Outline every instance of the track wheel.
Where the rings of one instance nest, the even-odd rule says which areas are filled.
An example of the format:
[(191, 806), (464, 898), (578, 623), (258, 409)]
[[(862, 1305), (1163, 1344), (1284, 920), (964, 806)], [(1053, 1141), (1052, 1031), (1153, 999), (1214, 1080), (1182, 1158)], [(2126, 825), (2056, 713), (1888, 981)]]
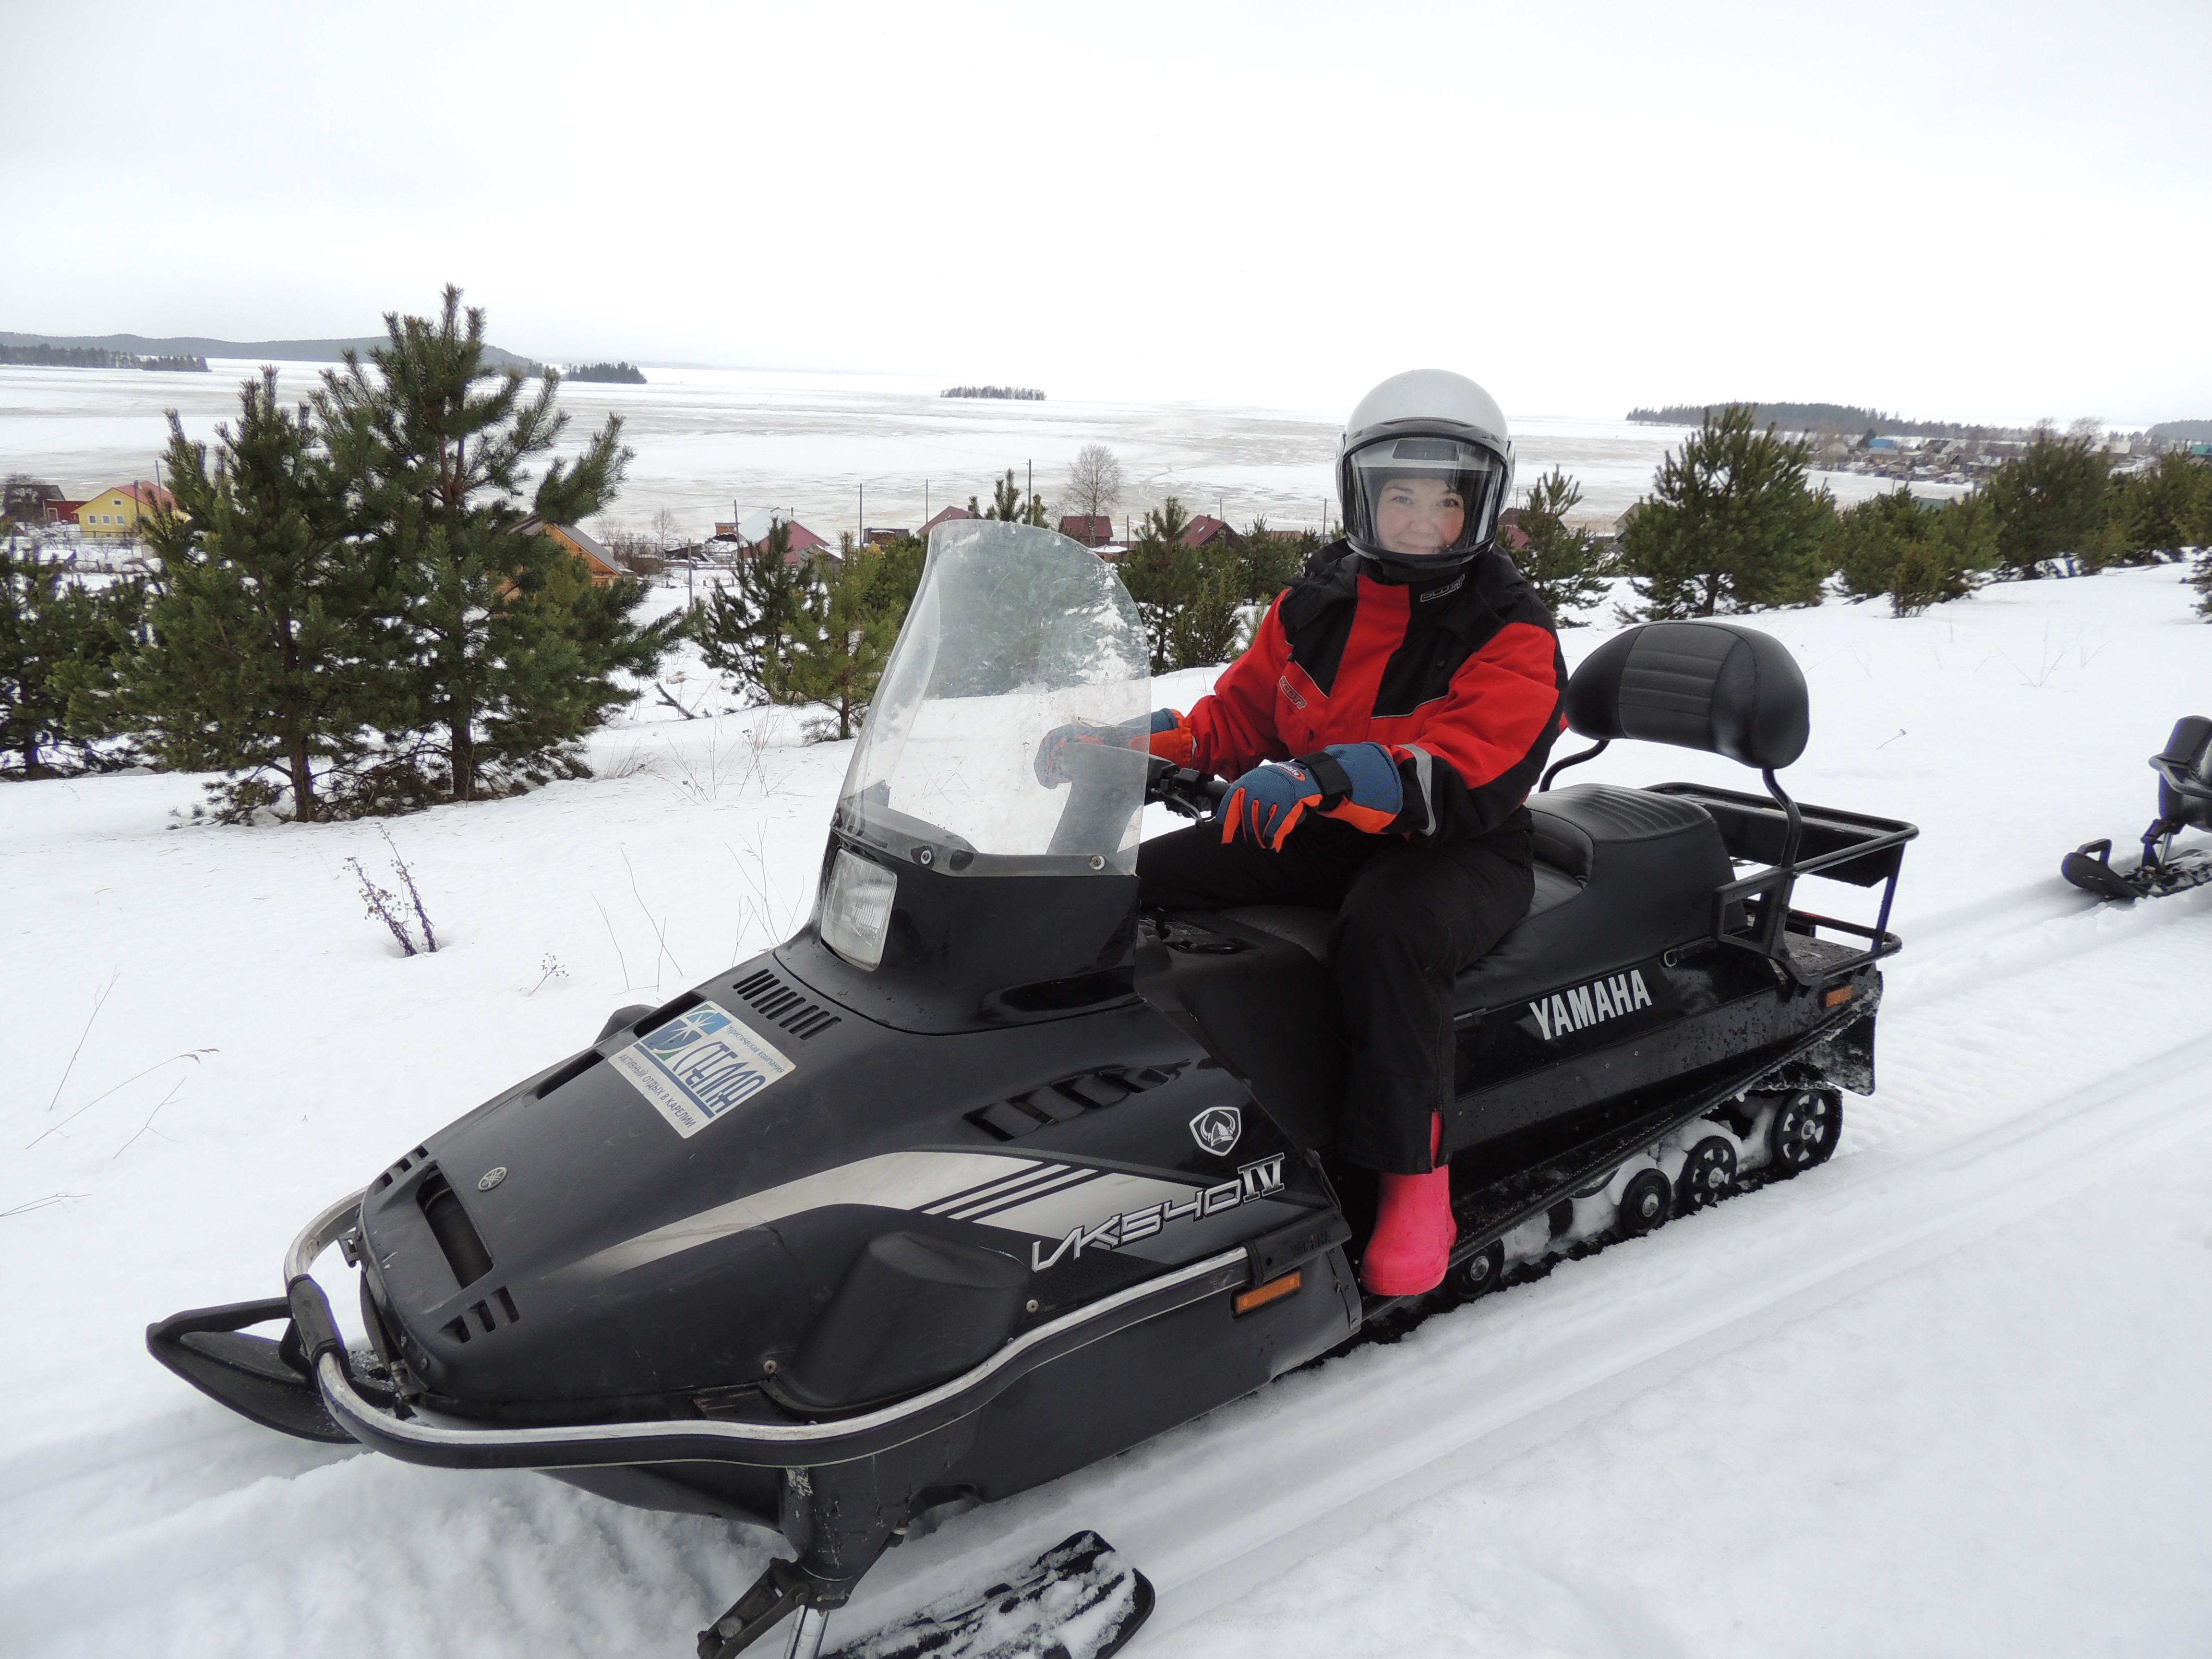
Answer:
[(1728, 1195), (1735, 1179), (1737, 1162), (1735, 1148), (1726, 1139), (1717, 1135), (1703, 1139), (1689, 1149), (1676, 1185), (1680, 1207), (1686, 1212), (1712, 1206)]
[(1840, 1134), (1842, 1109), (1840, 1094), (1834, 1091), (1804, 1090), (1777, 1107), (1769, 1130), (1770, 1153), (1775, 1167), (1785, 1175), (1794, 1175), (1826, 1161), (1832, 1154)]
[(1665, 1175), (1656, 1169), (1647, 1169), (1632, 1176), (1625, 1187), (1619, 1206), (1618, 1224), (1623, 1235), (1634, 1236), (1650, 1231), (1664, 1223), (1673, 1210), (1675, 1192)]
[(1470, 1297), (1481, 1296), (1496, 1288), (1502, 1279), (1506, 1261), (1503, 1241), (1494, 1241), (1462, 1261), (1453, 1271), (1454, 1284), (1462, 1295)]

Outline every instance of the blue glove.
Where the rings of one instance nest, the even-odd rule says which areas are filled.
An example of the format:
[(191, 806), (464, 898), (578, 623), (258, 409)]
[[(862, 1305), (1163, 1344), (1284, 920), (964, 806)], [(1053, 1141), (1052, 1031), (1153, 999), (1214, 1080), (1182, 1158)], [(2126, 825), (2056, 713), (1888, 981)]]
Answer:
[(1129, 749), (1143, 749), (1172, 760), (1178, 766), (1190, 766), (1193, 741), (1187, 721), (1178, 711), (1161, 708), (1147, 716), (1108, 727), (1080, 721), (1052, 729), (1042, 740), (1033, 764), (1039, 782), (1054, 788), (1070, 781), (1059, 762), (1060, 750), (1069, 743), (1108, 744)]
[(1370, 833), (1382, 833), (1398, 818), (1403, 809), (1403, 785), (1395, 759), (1385, 745), (1373, 741), (1358, 744), (1330, 745), (1319, 755), (1306, 757), (1305, 763), (1325, 793), (1321, 812)]
[(1270, 762), (1251, 769), (1236, 780), (1220, 812), (1223, 844), (1231, 843), (1240, 830), (1271, 850), (1278, 851), (1306, 811), (1321, 804), (1324, 793), (1308, 769), (1296, 762)]
[(1395, 760), (1382, 744), (1335, 744), (1297, 762), (1268, 762), (1237, 779), (1221, 813), (1224, 844), (1229, 843), (1241, 829), (1270, 850), (1279, 850), (1306, 811), (1315, 811), (1374, 834), (1388, 830), (1402, 811), (1403, 790)]

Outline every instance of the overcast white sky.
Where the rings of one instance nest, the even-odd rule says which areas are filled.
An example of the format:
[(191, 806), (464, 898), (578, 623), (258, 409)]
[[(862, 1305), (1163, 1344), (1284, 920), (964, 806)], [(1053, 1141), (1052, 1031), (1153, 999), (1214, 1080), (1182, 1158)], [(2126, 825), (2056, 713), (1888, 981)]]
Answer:
[(0, 272), (0, 329), (258, 338), (372, 333), (386, 309), (428, 310), (447, 279), (488, 308), (495, 342), (538, 356), (887, 371), (1030, 383), (1061, 396), (1192, 397), (1336, 410), (1387, 373), (1438, 362), (1483, 380), (1510, 414), (1619, 415), (1632, 404), (1761, 396), (1859, 402), (1930, 418), (2212, 417), (2212, 3), (1807, 5), (1457, 3), (776, 4), (199, 3), (0, 0), (10, 73), (0, 108), (0, 184), (15, 226)]

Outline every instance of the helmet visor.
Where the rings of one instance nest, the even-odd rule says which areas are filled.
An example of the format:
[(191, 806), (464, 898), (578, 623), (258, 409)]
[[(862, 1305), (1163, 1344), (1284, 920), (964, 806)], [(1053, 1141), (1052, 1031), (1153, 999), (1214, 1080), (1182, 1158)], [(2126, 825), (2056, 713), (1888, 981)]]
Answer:
[(1506, 474), (1502, 459), (1486, 447), (1449, 437), (1393, 434), (1375, 440), (1351, 453), (1346, 469), (1350, 497), (1343, 504), (1347, 532), (1355, 542), (1386, 556), (1407, 560), (1463, 556), (1484, 546), (1492, 535)]

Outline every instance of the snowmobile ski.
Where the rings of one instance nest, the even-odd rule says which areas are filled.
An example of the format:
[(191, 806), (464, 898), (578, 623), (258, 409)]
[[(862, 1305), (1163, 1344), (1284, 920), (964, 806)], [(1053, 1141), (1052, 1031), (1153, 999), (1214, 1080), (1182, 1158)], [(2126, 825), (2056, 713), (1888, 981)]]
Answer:
[(2164, 750), (2148, 763), (2159, 775), (2158, 815), (2142, 836), (2142, 856), (2132, 869), (2114, 869), (2111, 859), (2112, 843), (2109, 838), (2089, 842), (2063, 858), (2060, 872), (2069, 883), (2103, 899), (2121, 902), (2168, 896), (2212, 882), (2212, 848), (2172, 849), (2174, 836), (2185, 828), (2212, 829), (2212, 718), (2190, 715), (2177, 723)]
[(1154, 1608), (1154, 1589), (1145, 1576), (1095, 1532), (1086, 1530), (1071, 1535), (1017, 1576), (962, 1606), (932, 1608), (836, 1651), (834, 1659), (1028, 1659), (1034, 1655), (1053, 1659), (1107, 1659), (1127, 1644)]
[(2212, 853), (2197, 848), (2160, 857), (2150, 848), (2139, 865), (2125, 870), (2114, 868), (2111, 862), (2112, 841), (2102, 839), (2087, 844), (2064, 856), (2060, 871), (2069, 883), (2101, 898), (2123, 902), (2167, 896), (2212, 882)]

